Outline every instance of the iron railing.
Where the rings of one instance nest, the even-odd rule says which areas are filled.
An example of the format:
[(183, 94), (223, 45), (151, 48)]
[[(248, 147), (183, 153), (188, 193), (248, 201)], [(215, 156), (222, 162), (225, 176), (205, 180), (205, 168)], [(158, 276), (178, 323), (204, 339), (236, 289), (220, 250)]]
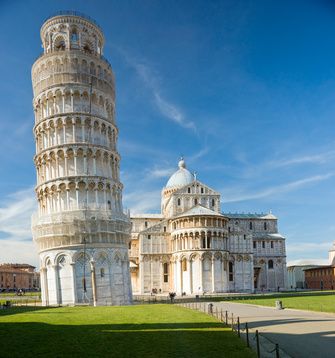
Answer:
[(77, 11), (69, 10), (65, 10), (63, 11), (59, 11), (54, 13), (48, 17), (44, 20), (44, 23), (51, 19), (52, 18), (58, 16), (75, 16), (83, 18), (89, 21), (95, 25), (101, 32), (103, 32), (102, 29), (98, 23), (94, 19), (89, 16)]

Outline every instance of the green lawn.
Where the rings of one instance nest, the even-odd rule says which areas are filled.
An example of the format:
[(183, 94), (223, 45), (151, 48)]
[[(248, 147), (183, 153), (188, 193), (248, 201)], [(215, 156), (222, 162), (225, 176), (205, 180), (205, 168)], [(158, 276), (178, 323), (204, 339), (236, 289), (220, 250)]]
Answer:
[(10, 357), (62, 357), (66, 356), (79, 357), (191, 357), (255, 357), (254, 353), (233, 333), (214, 318), (203, 313), (173, 305), (161, 304), (120, 307), (72, 307), (50, 308), (19, 307), (6, 310), (0, 310), (0, 357), (6, 351)]
[(275, 300), (281, 300), (285, 308), (289, 308), (306, 310), (326, 312), (330, 312), (335, 313), (335, 295), (324, 294), (324, 295), (319, 294), (311, 295), (307, 295), (302, 294), (294, 297), (265, 297), (252, 299), (242, 300), (234, 300), (233, 302), (249, 304), (256, 304), (258, 305), (275, 307)]

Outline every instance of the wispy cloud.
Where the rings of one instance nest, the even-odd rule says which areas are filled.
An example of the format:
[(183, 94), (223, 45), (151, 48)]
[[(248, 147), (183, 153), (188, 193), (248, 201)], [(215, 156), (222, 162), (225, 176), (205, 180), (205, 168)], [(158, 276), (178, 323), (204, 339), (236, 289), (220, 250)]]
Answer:
[(29, 188), (24, 190), (10, 194), (0, 208), (0, 230), (1, 234), (0, 245), (0, 262), (25, 262), (37, 265), (38, 260), (36, 251), (32, 242), (31, 227), (31, 215), (36, 209), (36, 200), (34, 194), (33, 188)]
[(171, 176), (176, 169), (175, 167), (172, 167), (168, 168), (155, 168), (152, 170), (150, 170), (146, 173), (154, 179), (161, 178), (165, 178)]
[(146, 87), (150, 90), (152, 97), (153, 102), (155, 106), (164, 117), (172, 121), (182, 127), (190, 129), (196, 132), (196, 126), (194, 122), (190, 120), (188, 120), (182, 110), (174, 103), (163, 96), (161, 87), (159, 83), (158, 76), (145, 61), (132, 57), (127, 53), (123, 50), (119, 49), (120, 53), (124, 56), (129, 66), (133, 68)]
[(293, 165), (306, 164), (310, 163), (311, 164), (322, 164), (326, 163), (335, 158), (335, 150), (330, 150), (332, 151), (329, 151), (317, 154), (309, 155), (304, 155), (291, 158), (287, 159), (283, 159), (275, 160), (268, 162), (267, 165), (274, 168), (284, 167)]
[(191, 162), (191, 163), (196, 161), (205, 155), (208, 154), (209, 150), (209, 149), (210, 148), (206, 147), (199, 150), (199, 151), (191, 155), (187, 158), (187, 162)]
[(196, 130), (196, 128), (194, 122), (187, 120), (184, 115), (179, 108), (175, 105), (163, 98), (162, 97), (157, 90), (158, 89), (155, 89), (153, 94), (154, 94), (155, 103), (157, 107), (163, 115), (181, 126), (187, 128), (191, 129)]
[(316, 251), (328, 252), (332, 245), (332, 242), (300, 242), (298, 243), (287, 243), (286, 248), (289, 255), (298, 253), (300, 254), (303, 253), (313, 253)]
[(18, 240), (23, 240), (31, 237), (30, 222), (32, 214), (36, 207), (36, 200), (34, 194), (33, 188), (29, 188), (9, 195), (7, 201), (0, 208), (0, 231), (7, 234), (9, 238), (10, 237), (16, 238)]
[(160, 207), (160, 199), (161, 191), (159, 190), (148, 191), (139, 189), (127, 194), (123, 195), (124, 202), (126, 207), (130, 209), (131, 213), (143, 213), (153, 211), (157, 212)]
[(328, 265), (329, 263), (327, 259), (321, 258), (316, 258), (312, 259), (303, 259), (291, 260), (287, 262), (287, 266), (302, 265)]
[(250, 200), (254, 200), (276, 195), (285, 193), (300, 189), (310, 184), (315, 183), (327, 180), (335, 175), (333, 172), (321, 175), (317, 175), (280, 185), (268, 188), (260, 191), (248, 192), (249, 193), (243, 192), (243, 189), (239, 190), (235, 188), (231, 190), (231, 193), (229, 193), (229, 188), (227, 191), (227, 188), (222, 190), (224, 194), (224, 202), (228, 203), (231, 202), (238, 202)]

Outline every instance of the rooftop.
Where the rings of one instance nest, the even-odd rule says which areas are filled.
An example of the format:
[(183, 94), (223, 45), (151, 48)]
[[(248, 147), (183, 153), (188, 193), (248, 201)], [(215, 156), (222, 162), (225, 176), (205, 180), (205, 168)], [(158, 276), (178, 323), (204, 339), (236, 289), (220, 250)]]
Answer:
[(209, 209), (203, 206), (198, 204), (189, 210), (175, 217), (176, 218), (184, 217), (189, 216), (219, 216), (223, 217), (224, 216), (220, 213)]
[(226, 213), (222, 212), (222, 215), (231, 219), (276, 219), (278, 218), (271, 213), (272, 212), (268, 213), (230, 213), (232, 212)]
[(137, 214), (135, 213), (130, 215), (131, 219), (162, 219), (164, 218), (162, 214), (150, 213), (139, 213)]
[(194, 175), (193, 176), (187, 168), (186, 170), (186, 164), (182, 157), (178, 164), (179, 169), (170, 177), (166, 185), (166, 188), (179, 188), (192, 183), (195, 180)]
[(44, 23), (53, 18), (59, 16), (73, 16), (80, 17), (87, 20), (92, 23), (99, 28), (99, 29), (102, 33), (102, 29), (101, 28), (95, 20), (89, 16), (80, 12), (76, 11), (66, 10), (62, 10), (64, 11), (59, 11), (54, 13), (45, 19), (43, 23)]

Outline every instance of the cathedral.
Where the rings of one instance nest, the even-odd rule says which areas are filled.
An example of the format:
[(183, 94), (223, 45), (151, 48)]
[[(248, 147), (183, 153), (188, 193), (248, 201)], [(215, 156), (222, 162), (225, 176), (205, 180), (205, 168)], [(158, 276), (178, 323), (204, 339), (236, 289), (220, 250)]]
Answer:
[(173, 291), (178, 295), (216, 294), (227, 292), (240, 292), (273, 291), (286, 288), (286, 265), (285, 238), (278, 232), (277, 219), (272, 213), (264, 214), (221, 213), (220, 194), (199, 180), (187, 169), (185, 161), (181, 159), (178, 164), (178, 170), (170, 177), (161, 193), (161, 214), (131, 214), (132, 236), (129, 245), (129, 252), (131, 279), (133, 293), (137, 295), (154, 294), (165, 294)]

